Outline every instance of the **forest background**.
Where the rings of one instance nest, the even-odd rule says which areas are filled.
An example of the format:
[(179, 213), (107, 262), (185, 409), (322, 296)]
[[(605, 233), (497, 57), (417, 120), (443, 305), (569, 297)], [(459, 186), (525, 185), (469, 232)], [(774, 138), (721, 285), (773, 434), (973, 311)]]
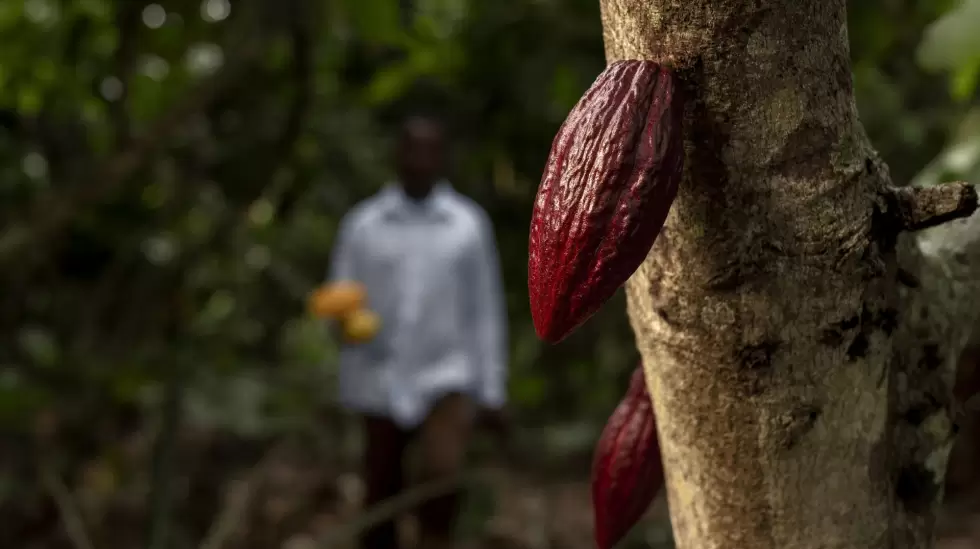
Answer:
[[(359, 510), (358, 429), (335, 403), (337, 342), (307, 313), (305, 297), (323, 279), (339, 218), (388, 180), (391, 125), (407, 108), (437, 105), (454, 126), (454, 185), (488, 210), (494, 223), (504, 271), (511, 333), (510, 406), (517, 430), (506, 453), (482, 438), (476, 451), (460, 533), (468, 547), (591, 548), (588, 468), (593, 443), (638, 359), (621, 294), (567, 341), (551, 347), (537, 340), (530, 321), (526, 285), (527, 233), (532, 200), (552, 138), (567, 112), (605, 65), (596, 0), (302, 0), (258, 1), (10, 0), (0, 4), (0, 424), (0, 548), (24, 549), (343, 548), (374, 517)], [(980, 177), (980, 0), (851, 0), (848, 13), (855, 86), (862, 121), (897, 183), (927, 183)], [(954, 458), (948, 541), (971, 534), (980, 429), (966, 425)], [(670, 547), (670, 534), (662, 497), (626, 545)]]

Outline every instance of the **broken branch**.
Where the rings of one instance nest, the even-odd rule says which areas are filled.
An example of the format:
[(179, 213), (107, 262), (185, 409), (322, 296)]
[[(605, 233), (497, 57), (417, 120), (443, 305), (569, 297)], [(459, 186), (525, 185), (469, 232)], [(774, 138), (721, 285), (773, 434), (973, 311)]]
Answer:
[(901, 229), (908, 231), (918, 231), (939, 225), (949, 221), (970, 216), (978, 208), (978, 196), (976, 187), (966, 182), (953, 182), (929, 187), (910, 187), (892, 188), (888, 190), (890, 205), (894, 207), (893, 213)]
[(334, 549), (367, 530), (402, 513), (409, 511), (425, 502), (451, 492), (476, 480), (485, 475), (486, 471), (477, 469), (464, 472), (454, 476), (431, 481), (412, 488), (386, 500), (367, 510), (352, 522), (337, 529), (318, 541), (316, 545), (319, 549)]
[(268, 472), (271, 465), (281, 452), (285, 444), (279, 443), (266, 452), (263, 456), (241, 480), (234, 482), (226, 497), (225, 505), (211, 526), (199, 549), (222, 549), (241, 524), (246, 513), (253, 500), (257, 487), (264, 479)]
[(41, 466), (40, 479), (42, 484), (56, 505), (66, 534), (75, 549), (93, 549), (94, 545), (90, 539), (80, 512), (75, 505), (69, 490), (59, 477), (53, 466), (46, 462)]

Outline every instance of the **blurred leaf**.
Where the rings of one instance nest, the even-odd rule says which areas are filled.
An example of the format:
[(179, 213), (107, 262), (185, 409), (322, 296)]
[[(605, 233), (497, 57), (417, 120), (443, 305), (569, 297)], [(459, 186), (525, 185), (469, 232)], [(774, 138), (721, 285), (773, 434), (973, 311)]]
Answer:
[(20, 333), (20, 344), (23, 350), (36, 364), (49, 367), (55, 365), (59, 357), (59, 349), (56, 341), (50, 332), (40, 327), (24, 327)]
[(975, 32), (980, 25), (980, 0), (963, 0), (961, 4), (935, 21), (926, 29), (918, 51), (919, 62), (925, 67), (932, 70), (954, 70), (975, 61), (977, 54), (980, 50), (980, 33)]
[(573, 68), (559, 64), (554, 70), (551, 92), (557, 108), (563, 111), (568, 111), (577, 103), (582, 93), (582, 87), (579, 81), (579, 74)]
[(33, 418), (37, 412), (51, 405), (52, 401), (52, 395), (41, 388), (19, 383), (12, 378), (4, 376), (0, 378), (0, 427), (10, 430), (26, 428), (30, 426), (29, 420)]
[(393, 45), (399, 43), (402, 38), (399, 2), (388, 0), (343, 0), (344, 9), (348, 13), (356, 31), (361, 39), (375, 45)]
[(417, 66), (399, 63), (386, 67), (376, 72), (365, 92), (365, 99), (369, 105), (379, 105), (388, 103), (403, 93), (418, 77)]
[(509, 384), (509, 388), (512, 395), (513, 400), (524, 406), (535, 407), (541, 405), (547, 392), (547, 379), (539, 374), (532, 374), (520, 377)]
[(951, 89), (951, 93), (954, 98), (960, 101), (966, 102), (971, 100), (975, 96), (980, 76), (980, 55), (978, 55), (970, 62), (966, 63), (960, 67), (953, 73)]
[(914, 186), (929, 186), (956, 179), (962, 179), (973, 180), (980, 169), (980, 134), (963, 140), (947, 149), (939, 157), (920, 172), (913, 181)]

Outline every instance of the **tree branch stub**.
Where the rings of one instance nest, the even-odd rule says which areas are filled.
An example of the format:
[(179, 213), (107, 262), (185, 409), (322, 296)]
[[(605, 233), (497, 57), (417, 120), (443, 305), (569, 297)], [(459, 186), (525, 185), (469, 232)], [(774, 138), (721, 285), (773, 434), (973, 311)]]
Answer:
[(916, 231), (932, 227), (957, 219), (972, 215), (978, 206), (977, 187), (963, 182), (954, 182), (930, 187), (911, 187), (891, 188), (886, 191), (886, 200), (893, 208), (896, 222), (903, 230)]
[[(888, 170), (877, 157), (859, 121), (853, 96), (844, 0), (801, 2), (794, 0), (600, 0), (607, 61), (633, 58), (670, 62), (686, 84), (688, 101), (685, 108), (686, 172), (666, 224), (646, 260), (627, 284), (628, 309), (656, 412), (677, 549), (925, 549), (931, 546), (934, 511), (939, 501), (950, 425), (945, 397), (952, 384), (950, 361), (933, 361), (931, 374), (897, 353), (926, 357), (929, 344), (959, 345), (947, 322), (910, 322), (915, 306), (944, 287), (934, 262), (898, 234), (967, 215), (976, 205), (966, 184), (893, 192)], [(939, 400), (915, 426), (896, 418), (920, 400)], [(952, 292), (969, 303), (974, 288), (964, 281)], [(881, 227), (882, 194), (896, 198), (884, 204), (894, 223)], [(919, 289), (900, 286), (900, 280), (922, 280)]]

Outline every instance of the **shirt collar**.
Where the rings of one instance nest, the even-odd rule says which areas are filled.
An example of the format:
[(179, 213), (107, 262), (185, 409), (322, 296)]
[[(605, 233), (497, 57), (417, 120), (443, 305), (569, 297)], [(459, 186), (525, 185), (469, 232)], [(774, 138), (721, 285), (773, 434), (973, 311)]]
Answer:
[(421, 201), (416, 201), (408, 197), (401, 186), (396, 181), (386, 185), (384, 190), (385, 196), (385, 216), (389, 218), (403, 218), (414, 213), (420, 213), (424, 215), (431, 215), (439, 219), (446, 219), (451, 213), (450, 199), (454, 191), (450, 183), (444, 179), (435, 184), (428, 197)]

